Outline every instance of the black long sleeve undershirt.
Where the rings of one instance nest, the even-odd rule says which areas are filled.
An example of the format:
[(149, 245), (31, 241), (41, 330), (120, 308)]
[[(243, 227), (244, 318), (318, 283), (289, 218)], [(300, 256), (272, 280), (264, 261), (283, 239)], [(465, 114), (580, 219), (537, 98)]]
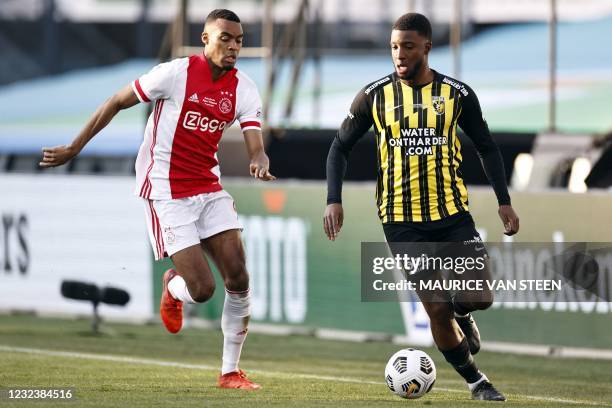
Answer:
[(511, 201), (506, 181), (506, 176), (502, 157), (499, 148), (492, 138), (487, 124), (483, 117), (479, 102), (473, 90), (467, 87), (469, 94), (462, 99), (462, 111), (458, 121), (458, 125), (473, 142), (482, 163), (486, 176), (496, 195), (499, 205), (509, 205)]
[(350, 111), (348, 115), (343, 122), (337, 134), (332, 143), (328, 154), (326, 167), (328, 191), (327, 204), (337, 203), (341, 203), (342, 191), (342, 186), (347, 167), (350, 152), (359, 139), (368, 131), (373, 124), (371, 101), (368, 94), (362, 89), (352, 103)]
[(345, 176), (348, 162), (349, 150), (343, 148), (342, 143), (337, 135), (333, 141), (328, 154), (326, 167), (328, 191), (327, 204), (341, 203), (343, 181)]

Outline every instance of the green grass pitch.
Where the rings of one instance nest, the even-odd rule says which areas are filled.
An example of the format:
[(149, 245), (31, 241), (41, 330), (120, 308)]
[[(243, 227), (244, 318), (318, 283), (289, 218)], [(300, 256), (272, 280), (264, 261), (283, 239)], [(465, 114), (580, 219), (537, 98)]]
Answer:
[[(464, 383), (435, 349), (424, 349), (435, 361), (438, 374), (434, 390), (419, 400), (404, 400), (393, 395), (384, 384), (383, 373), (387, 358), (402, 346), (382, 342), (358, 343), (323, 340), (305, 336), (274, 336), (250, 333), (243, 354), (241, 367), (264, 387), (259, 392), (216, 389), (222, 342), (221, 332), (215, 330), (185, 329), (178, 335), (168, 335), (160, 325), (104, 324), (104, 334), (95, 335), (90, 332), (88, 320), (43, 319), (30, 316), (0, 316), (0, 388), (74, 388), (77, 400), (70, 402), (36, 402), (0, 400), (0, 407), (50, 406), (85, 407), (112, 407), (116, 406), (161, 407), (330, 406), (370, 407), (383, 406), (469, 407), (500, 404), (472, 401)], [(612, 362), (511, 355), (483, 351), (476, 357), (479, 366), (508, 398), (505, 406), (520, 407), (553, 407), (612, 406)]]

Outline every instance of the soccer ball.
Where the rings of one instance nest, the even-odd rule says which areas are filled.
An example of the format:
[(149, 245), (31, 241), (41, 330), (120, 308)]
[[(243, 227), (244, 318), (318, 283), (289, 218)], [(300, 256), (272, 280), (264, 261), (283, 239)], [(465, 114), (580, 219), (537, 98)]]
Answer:
[(433, 360), (423, 351), (410, 348), (400, 350), (393, 355), (389, 360), (385, 369), (385, 376), (386, 382), (390, 390), (397, 395), (403, 398), (414, 399), (419, 398), (431, 390), (436, 379), (436, 369)]

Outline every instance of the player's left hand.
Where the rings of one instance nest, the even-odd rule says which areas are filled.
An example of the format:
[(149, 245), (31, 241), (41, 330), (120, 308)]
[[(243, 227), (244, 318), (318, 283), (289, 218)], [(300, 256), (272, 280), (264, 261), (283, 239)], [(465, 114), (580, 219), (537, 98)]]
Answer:
[(511, 236), (515, 234), (519, 231), (519, 219), (517, 215), (511, 205), (500, 205), (499, 208), (498, 213), (503, 223), (504, 227), (504, 235)]
[(269, 181), (276, 180), (276, 177), (272, 175), (269, 171), (269, 161), (268, 157), (264, 153), (253, 159), (250, 164), (250, 175), (257, 179), (265, 181)]
[(39, 167), (45, 168), (56, 167), (64, 164), (69, 161), (77, 155), (78, 151), (71, 145), (59, 145), (61, 146), (49, 147), (45, 147), (42, 149), (43, 155), (42, 159), (39, 163)]

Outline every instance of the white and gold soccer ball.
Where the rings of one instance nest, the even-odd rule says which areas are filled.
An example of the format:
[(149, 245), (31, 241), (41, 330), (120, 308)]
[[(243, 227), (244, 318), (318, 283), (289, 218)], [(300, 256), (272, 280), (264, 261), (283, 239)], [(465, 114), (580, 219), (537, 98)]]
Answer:
[(390, 390), (397, 395), (403, 398), (414, 399), (419, 398), (431, 390), (436, 379), (436, 369), (433, 361), (428, 354), (420, 350), (409, 348), (400, 350), (393, 355), (389, 360), (385, 369), (385, 376), (386, 382)]

